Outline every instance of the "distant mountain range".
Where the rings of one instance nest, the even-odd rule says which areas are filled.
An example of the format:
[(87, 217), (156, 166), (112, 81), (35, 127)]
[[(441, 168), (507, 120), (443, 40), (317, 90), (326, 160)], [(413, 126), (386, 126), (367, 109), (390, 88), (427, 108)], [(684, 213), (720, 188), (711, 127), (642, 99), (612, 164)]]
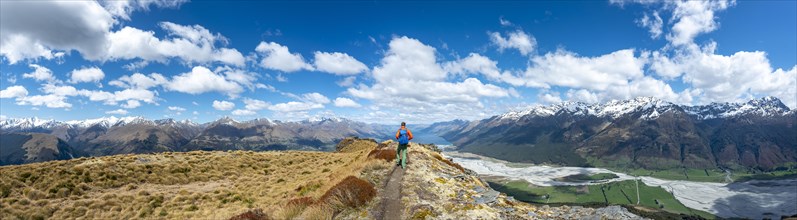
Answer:
[[(775, 97), (766, 97), (742, 103), (715, 103), (699, 106), (679, 105), (649, 97), (595, 104), (568, 102), (545, 106), (537, 106), (476, 121), (457, 120), (426, 125), (411, 126), (418, 142), (440, 141), (439, 136), (456, 145), (458, 149), (516, 162), (548, 163), (579, 166), (634, 167), (662, 169), (679, 167), (702, 168), (749, 168), (771, 170), (788, 163), (797, 163), (797, 111), (791, 110)], [(65, 122), (33, 118), (16, 118), (0, 120), (0, 132), (3, 136), (2, 150), (13, 154), (0, 154), (0, 164), (13, 164), (83, 156), (98, 156), (133, 153), (203, 150), (333, 150), (335, 144), (346, 137), (353, 136), (364, 138), (391, 139), (397, 126), (364, 123), (340, 118), (327, 118), (290, 122), (261, 119), (240, 122), (226, 117), (204, 124), (170, 119), (150, 120), (139, 117), (105, 118)], [(34, 152), (29, 149), (50, 149)], [(42, 139), (49, 141), (30, 142)]]
[(0, 133), (0, 166), (5, 165), (30, 163), (35, 162), (41, 162), (53, 160), (71, 159), (76, 156), (72, 149), (63, 141), (51, 135), (45, 134), (35, 134)]
[[(5, 137), (31, 135), (46, 136), (56, 141), (47, 146), (52, 149), (61, 149), (75, 156), (98, 156), (135, 153), (145, 153), (175, 151), (212, 150), (333, 150), (335, 144), (346, 137), (354, 136), (383, 139), (389, 138), (389, 130), (397, 126), (387, 126), (370, 124), (337, 118), (327, 118), (294, 122), (284, 122), (261, 119), (239, 122), (227, 117), (209, 123), (199, 124), (187, 120), (177, 121), (172, 119), (148, 120), (141, 117), (108, 117), (78, 121), (66, 121), (44, 120), (36, 118), (14, 118), (0, 121), (0, 133)], [(9, 152), (25, 152), (25, 147), (31, 141), (22, 141), (8, 142), (4, 141), (2, 147)], [(23, 153), (0, 159), (3, 164), (15, 164), (34, 161), (19, 159), (27, 154)], [(57, 155), (53, 159), (62, 158)]]
[(765, 97), (742, 103), (715, 103), (699, 106), (683, 106), (648, 97), (634, 99), (596, 104), (568, 102), (553, 105), (532, 107), (521, 111), (514, 111), (481, 120), (469, 122), (456, 121), (433, 124), (427, 129), (438, 127), (437, 133), (462, 150), (517, 162), (549, 163), (580, 166), (633, 167), (660, 169), (688, 167), (693, 168), (754, 168), (764, 170), (775, 169), (782, 165), (797, 162), (797, 111), (791, 110), (775, 97)]

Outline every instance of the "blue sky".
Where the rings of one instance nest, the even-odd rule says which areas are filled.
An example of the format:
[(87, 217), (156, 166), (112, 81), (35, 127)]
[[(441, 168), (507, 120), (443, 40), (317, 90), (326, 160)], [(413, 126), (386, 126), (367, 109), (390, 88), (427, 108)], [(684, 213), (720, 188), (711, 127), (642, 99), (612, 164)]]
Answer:
[(703, 104), (713, 102), (738, 102), (763, 96), (776, 96), (791, 108), (797, 107), (797, 2), (791, 1), (610, 1), (559, 2), (415, 1), (280, 1), (274, 2), (226, 1), (148, 1), (2, 2), (0, 26), (0, 117), (34, 117), (73, 120), (111, 116), (143, 116), (150, 119), (171, 118), (207, 122), (227, 115), (242, 120), (257, 118), (300, 120), (316, 117), (344, 117), (367, 122), (394, 123), (400, 121), (423, 123), (456, 119), (478, 119), (531, 105), (571, 101), (594, 102), (650, 96), (680, 104)]

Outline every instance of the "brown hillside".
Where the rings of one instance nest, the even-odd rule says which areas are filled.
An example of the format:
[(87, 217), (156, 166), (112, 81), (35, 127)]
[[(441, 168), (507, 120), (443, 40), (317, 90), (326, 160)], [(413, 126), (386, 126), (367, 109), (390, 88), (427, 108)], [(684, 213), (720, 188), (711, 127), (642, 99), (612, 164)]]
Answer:
[(167, 153), (97, 157), (12, 166), (0, 166), (0, 219), (34, 219), (38, 218), (65, 219), (85, 218), (92, 219), (134, 219), (138, 218), (155, 219), (226, 219), (254, 208), (262, 208), (264, 214), (278, 219), (288, 201), (299, 197), (319, 198), (332, 187), (348, 176), (358, 176), (364, 168), (387, 167), (382, 160), (367, 159), (367, 154), (377, 145), (374, 141), (354, 140), (358, 148), (345, 152), (330, 153), (297, 151), (267, 152), (233, 151), (221, 152), (196, 151), (184, 153)]

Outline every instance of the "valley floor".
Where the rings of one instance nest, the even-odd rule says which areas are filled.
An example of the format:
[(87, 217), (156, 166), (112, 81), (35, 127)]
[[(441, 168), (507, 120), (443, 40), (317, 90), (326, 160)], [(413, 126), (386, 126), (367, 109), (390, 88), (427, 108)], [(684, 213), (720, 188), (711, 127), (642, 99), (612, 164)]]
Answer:
[[(797, 179), (767, 180), (758, 180), (729, 183), (698, 182), (679, 180), (668, 180), (644, 176), (638, 177), (641, 197), (640, 204), (655, 209), (661, 209), (676, 213), (695, 214), (706, 216), (703, 212), (711, 213), (723, 217), (761, 218), (797, 215)], [(504, 188), (519, 198), (525, 198), (532, 202), (583, 203), (636, 204), (636, 186), (631, 187), (637, 177), (600, 168), (564, 167), (509, 163), (491, 158), (470, 154), (454, 152), (446, 152), (458, 163), (483, 175), (503, 177), (514, 181), (494, 181), (498, 188)], [(600, 181), (576, 182), (563, 182), (562, 178), (578, 174), (593, 175), (591, 174), (611, 173), (617, 175), (617, 178)], [(618, 188), (623, 190), (614, 192)], [(689, 209), (700, 210), (696, 212)]]

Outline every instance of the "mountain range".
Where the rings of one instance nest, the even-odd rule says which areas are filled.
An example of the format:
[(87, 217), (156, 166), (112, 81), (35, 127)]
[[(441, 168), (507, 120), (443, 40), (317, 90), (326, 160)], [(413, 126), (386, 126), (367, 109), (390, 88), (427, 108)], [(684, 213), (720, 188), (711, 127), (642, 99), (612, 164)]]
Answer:
[[(475, 121), (457, 120), (412, 126), (419, 142), (443, 138), (461, 150), (516, 162), (550, 163), (563, 165), (612, 167), (625, 166), (662, 169), (679, 167), (702, 168), (750, 168), (769, 170), (797, 161), (797, 111), (791, 110), (775, 97), (765, 97), (742, 103), (717, 103), (695, 106), (680, 105), (648, 97), (594, 104), (567, 102), (544, 106), (535, 106)], [(35, 154), (23, 146), (45, 146), (54, 150), (38, 151), (37, 158), (55, 159), (82, 156), (99, 156), (119, 154), (201, 150), (312, 150), (332, 151), (336, 143), (349, 136), (390, 140), (396, 126), (364, 123), (341, 118), (323, 118), (292, 122), (264, 119), (239, 121), (226, 117), (204, 124), (170, 119), (150, 120), (139, 117), (105, 118), (74, 121), (59, 121), (34, 118), (13, 118), (0, 121), (0, 133), (5, 137), (26, 137), (35, 134), (38, 138), (16, 138), (11, 141), (2, 141), (5, 152), (29, 152), (25, 154), (4, 155), (0, 160), (4, 165), (39, 161), (26, 159)], [(55, 141), (27, 143), (42, 138)]]
[(563, 165), (612, 167), (625, 166), (654, 169), (683, 168), (753, 168), (763, 170), (771, 170), (783, 165), (797, 162), (797, 111), (791, 110), (775, 97), (765, 97), (742, 103), (715, 103), (697, 106), (679, 105), (649, 97), (640, 98), (596, 104), (568, 102), (545, 106), (537, 106), (471, 122), (449, 122), (433, 124), (428, 128), (446, 127), (438, 130), (439, 134), (462, 150), (516, 162), (550, 163)]
[[(199, 124), (187, 120), (179, 121), (171, 119), (149, 120), (139, 117), (107, 117), (103, 118), (75, 121), (59, 121), (34, 118), (15, 118), (0, 121), (0, 134), (4, 137), (32, 135), (43, 136), (53, 140), (58, 140), (56, 148), (54, 144), (48, 148), (63, 149), (75, 156), (97, 156), (177, 151), (206, 150), (333, 150), (335, 144), (346, 137), (354, 136), (387, 139), (386, 126), (370, 124), (337, 118), (326, 118), (293, 122), (285, 122), (260, 119), (240, 122), (227, 117), (209, 123)], [(24, 147), (29, 141), (20, 140), (15, 142), (3, 141), (3, 150), (21, 152), (25, 151)], [(0, 158), (3, 164), (17, 164), (27, 161), (18, 159), (26, 155), (22, 153), (13, 158)], [(59, 151), (51, 151), (57, 154), (49, 157), (61, 158)]]

